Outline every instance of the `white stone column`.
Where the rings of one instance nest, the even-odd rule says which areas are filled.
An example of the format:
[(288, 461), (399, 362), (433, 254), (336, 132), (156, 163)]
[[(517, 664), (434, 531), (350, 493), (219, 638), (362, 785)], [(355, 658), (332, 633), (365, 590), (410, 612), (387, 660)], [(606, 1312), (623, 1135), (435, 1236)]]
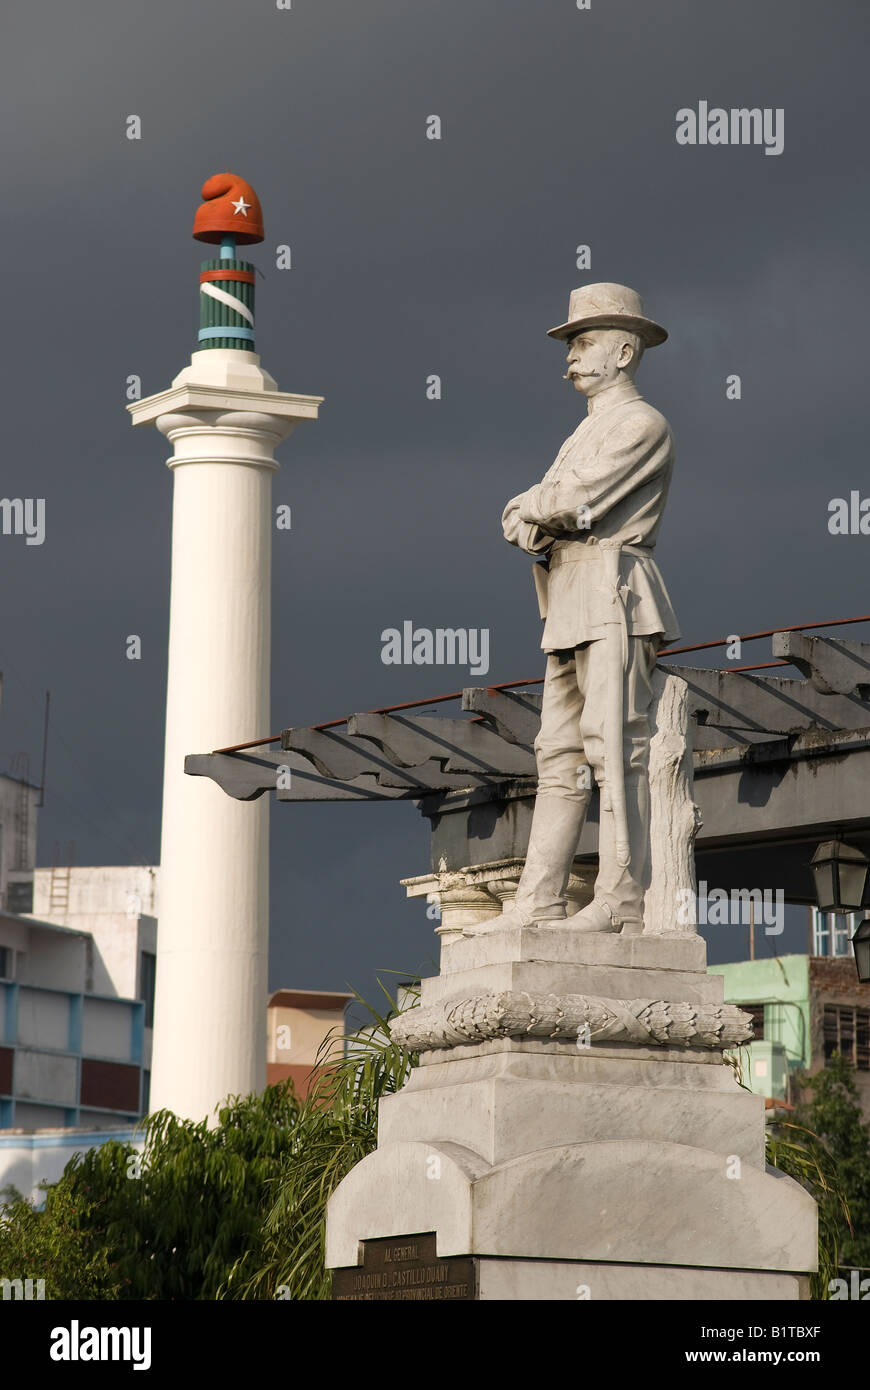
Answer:
[(154, 423), (175, 447), (168, 464), (174, 476), (170, 618), (154, 1042), (150, 1109), (168, 1108), (195, 1121), (207, 1116), (228, 1095), (264, 1089), (268, 942), (268, 795), (252, 803), (235, 802), (208, 779), (185, 775), (184, 756), (270, 735), (270, 608), (273, 450), (301, 419), (316, 418), (320, 399), (279, 393), (253, 353), (212, 348), (198, 352), (170, 390), (131, 406), (134, 423)]

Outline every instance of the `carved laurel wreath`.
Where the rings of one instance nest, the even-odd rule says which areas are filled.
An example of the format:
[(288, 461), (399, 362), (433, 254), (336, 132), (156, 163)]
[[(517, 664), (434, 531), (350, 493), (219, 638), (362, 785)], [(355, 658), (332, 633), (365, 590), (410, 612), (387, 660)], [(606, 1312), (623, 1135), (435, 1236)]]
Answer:
[(620, 1000), (580, 995), (531, 994), (524, 992), (505, 991), (449, 999), (434, 1005), (413, 1007), (391, 1023), (391, 1038), (407, 1051), (427, 1051), (498, 1038), (519, 1037), (559, 1040), (577, 1038), (582, 1031), (593, 1042), (614, 1042), (694, 1048), (723, 1049), (753, 1039), (752, 1017), (732, 1004), (713, 1005), (644, 1000)]

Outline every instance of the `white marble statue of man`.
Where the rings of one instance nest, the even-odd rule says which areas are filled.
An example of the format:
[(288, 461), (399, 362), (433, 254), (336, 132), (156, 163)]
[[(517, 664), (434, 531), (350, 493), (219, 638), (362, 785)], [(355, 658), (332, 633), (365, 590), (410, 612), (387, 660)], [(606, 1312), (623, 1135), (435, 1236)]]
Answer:
[(592, 775), (600, 790), (599, 865), (593, 901), (570, 919), (571, 928), (592, 932), (642, 932), (649, 857), (649, 760), (651, 680), (659, 647), (680, 637), (675, 617), (653, 554), (670, 483), (674, 452), (669, 424), (638, 392), (633, 379), (644, 349), (665, 342), (666, 331), (645, 316), (640, 295), (624, 286), (604, 282), (573, 291), (567, 321), (548, 334), (569, 344), (567, 376), (588, 399), (588, 412), (541, 482), (508, 502), (502, 517), (508, 542), (543, 559), (534, 568), (544, 627), (542, 647), (547, 654), (540, 733), (535, 742), (538, 786), (526, 860), (513, 907), (489, 924), (497, 928), (566, 919), (565, 889), (592, 793)]

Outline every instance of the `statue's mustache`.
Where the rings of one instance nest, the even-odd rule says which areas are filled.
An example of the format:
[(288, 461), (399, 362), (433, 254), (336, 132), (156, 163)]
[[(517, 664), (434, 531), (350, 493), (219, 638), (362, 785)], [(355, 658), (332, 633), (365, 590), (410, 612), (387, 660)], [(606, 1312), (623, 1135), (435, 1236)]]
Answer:
[(578, 372), (574, 373), (570, 372), (563, 375), (563, 379), (571, 379), (573, 375), (579, 375), (581, 376), (598, 378), (601, 374), (595, 371), (582, 373)]

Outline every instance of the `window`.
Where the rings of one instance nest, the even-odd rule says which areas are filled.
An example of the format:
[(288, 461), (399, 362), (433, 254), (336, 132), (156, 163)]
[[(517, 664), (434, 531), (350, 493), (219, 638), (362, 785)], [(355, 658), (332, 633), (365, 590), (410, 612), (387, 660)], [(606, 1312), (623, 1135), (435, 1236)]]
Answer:
[(858, 923), (863, 917), (863, 913), (822, 913), (815, 907), (812, 911), (813, 943), (813, 955), (840, 958), (849, 956), (851, 952), (851, 938)]
[(823, 1028), (824, 1056), (826, 1065), (836, 1051), (860, 1071), (870, 1071), (870, 1009), (828, 1005), (824, 1007)]
[(765, 1011), (765, 1004), (740, 1003), (738, 1006), (742, 1011), (751, 1015), (754, 1029), (754, 1042), (764, 1038)]
[(9, 979), (11, 976), (11, 952), (9, 948), (5, 947), (0, 947), (0, 979)]
[(95, 1059), (83, 1058), (81, 1063), (80, 1084), (80, 1103), (83, 1107), (119, 1111), (131, 1115), (138, 1115), (141, 1086), (140, 1070), (138, 1066)]
[(33, 880), (19, 880), (7, 883), (7, 909), (10, 913), (21, 914), (31, 913), (33, 909)]
[(144, 1027), (153, 1027), (156, 971), (156, 955), (150, 952), (142, 951), (140, 955), (140, 997), (145, 1001), (144, 1022)]
[(854, 928), (854, 914), (833, 914), (833, 949), (832, 953), (834, 957), (841, 957), (848, 956), (851, 950), (850, 943), (851, 935)]

